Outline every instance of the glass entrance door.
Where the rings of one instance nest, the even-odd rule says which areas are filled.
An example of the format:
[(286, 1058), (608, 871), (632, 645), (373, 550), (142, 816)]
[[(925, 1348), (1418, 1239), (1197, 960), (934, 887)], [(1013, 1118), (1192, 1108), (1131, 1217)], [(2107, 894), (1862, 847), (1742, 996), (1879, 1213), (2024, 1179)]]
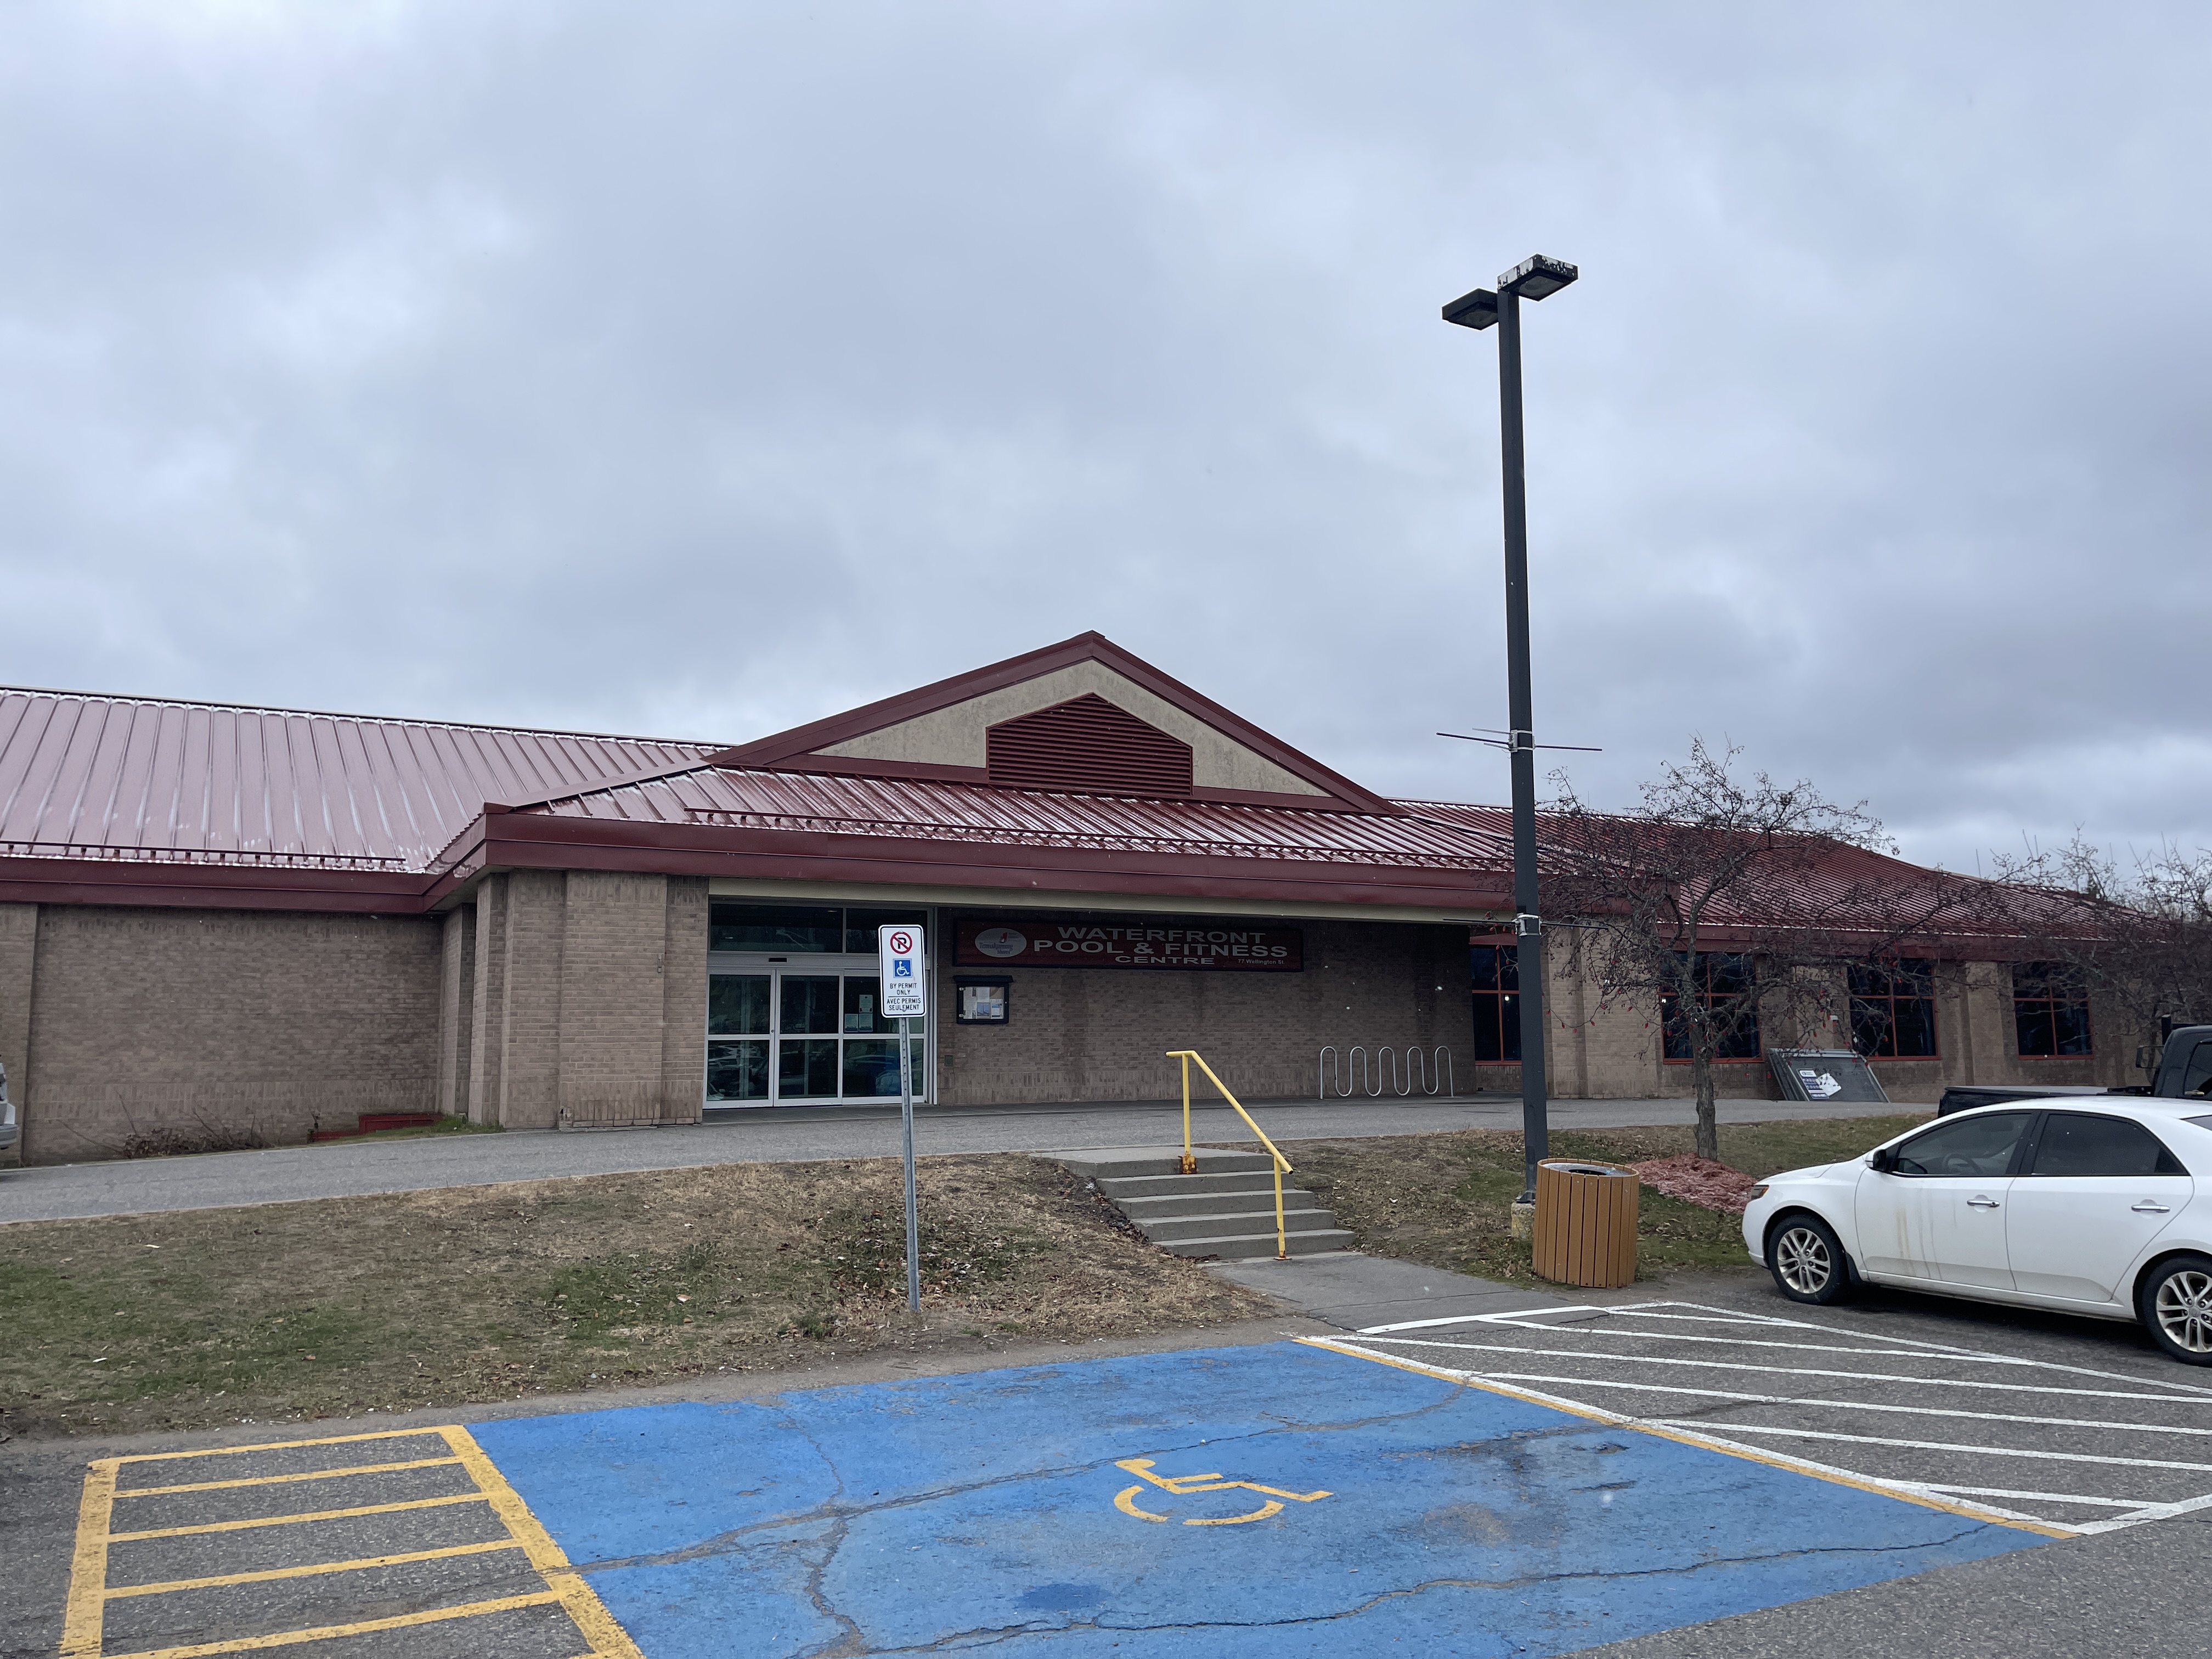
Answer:
[[(705, 1103), (714, 1106), (829, 1103), (896, 1099), (900, 1093), (896, 1022), (883, 1018), (879, 983), (873, 958), (824, 961), (818, 957), (802, 964), (709, 969)], [(925, 1092), (926, 1027), (915, 1032), (913, 1051), (917, 1096)]]

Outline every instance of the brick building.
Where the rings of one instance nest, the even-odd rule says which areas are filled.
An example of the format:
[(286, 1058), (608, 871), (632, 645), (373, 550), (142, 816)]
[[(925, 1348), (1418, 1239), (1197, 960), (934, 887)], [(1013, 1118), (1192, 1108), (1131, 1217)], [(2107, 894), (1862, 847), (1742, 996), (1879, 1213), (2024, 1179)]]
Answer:
[[(697, 1121), (704, 1113), (880, 1098), (897, 1085), (874, 977), (874, 928), (894, 921), (929, 927), (936, 990), (920, 1070), (932, 1098), (951, 1104), (1160, 1097), (1174, 1083), (1165, 1049), (1196, 1046), (1249, 1097), (1312, 1095), (1322, 1049), (1387, 1051), (1395, 1093), (1416, 1049), (1424, 1080), (1518, 1088), (1498, 1017), (1511, 994), (1490, 936), (1510, 910), (1509, 840), (1497, 809), (1380, 798), (1105, 641), (1091, 634), (795, 730), (733, 747), (24, 690), (0, 692), (0, 1054), (24, 1113), (23, 1156), (40, 1163), (110, 1156), (147, 1134), (293, 1140), (372, 1112), (438, 1110), (516, 1127)], [(1968, 942), (1934, 949), (1892, 1025), (1916, 1032), (1924, 984), (1929, 1053), (1877, 1060), (1901, 1097), (1925, 1097), (1943, 1080), (2117, 1081), (2082, 1032), (2040, 1056), (2017, 1013), (2012, 966)], [(1635, 1097), (1685, 1091), (1655, 1011), (1596, 1008), (1562, 952), (1554, 961), (1552, 1074), (1559, 1094)], [(1753, 1055), (1737, 1093), (1770, 1088)]]

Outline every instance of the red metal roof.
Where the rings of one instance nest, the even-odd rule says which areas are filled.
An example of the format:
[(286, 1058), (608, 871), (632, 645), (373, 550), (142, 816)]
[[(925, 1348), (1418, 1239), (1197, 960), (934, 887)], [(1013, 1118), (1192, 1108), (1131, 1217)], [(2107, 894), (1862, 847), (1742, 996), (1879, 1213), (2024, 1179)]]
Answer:
[(0, 689), (0, 856), (418, 872), (492, 800), (518, 802), (697, 762), (714, 744), (30, 690)]
[[(1210, 897), (1489, 909), (1510, 902), (1510, 817), (1500, 807), (1429, 801), (1385, 801), (1386, 812), (1074, 793), (911, 777), (853, 776), (708, 763), (716, 744), (0, 688), (0, 897), (58, 902), (252, 903), (303, 909), (422, 910), (487, 866), (631, 869), (804, 879), (1118, 892), (1196, 904)], [(1936, 879), (1933, 872), (1855, 848), (1829, 848), (1809, 878), (1800, 870), (1766, 916), (1715, 913), (1722, 929), (1826, 908), (1830, 926), (1872, 925)]]
[(705, 767), (659, 780), (586, 793), (532, 811), (564, 817), (902, 838), (962, 844), (1380, 865), (1402, 868), (1495, 872), (1510, 866), (1510, 839), (1437, 819), (1173, 799), (1056, 793), (921, 780), (839, 776)]

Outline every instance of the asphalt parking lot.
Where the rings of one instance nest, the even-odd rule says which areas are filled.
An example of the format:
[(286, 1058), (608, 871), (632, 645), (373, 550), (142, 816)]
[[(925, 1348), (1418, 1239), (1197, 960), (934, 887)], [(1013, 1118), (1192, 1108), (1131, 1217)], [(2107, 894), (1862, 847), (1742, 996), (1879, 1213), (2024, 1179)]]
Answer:
[(1978, 1348), (1963, 1331), (1947, 1341), (1903, 1334), (1860, 1313), (1820, 1310), (1761, 1310), (1740, 1301), (1735, 1307), (1672, 1300), (1472, 1315), (1371, 1330), (1335, 1346), (1408, 1364), (1605, 1421), (1627, 1423), (1742, 1455), (1777, 1459), (1808, 1473), (2073, 1537), (2212, 1508), (2212, 1389), (2172, 1364), (2154, 1373)]
[(1900, 1295), (1808, 1310), (1739, 1275), (1547, 1306), (1540, 1296), (1446, 1300), (1329, 1332), (1304, 1319), (1223, 1346), (489, 1420), (356, 1424), (116, 1447), (5, 1449), (0, 1540), (31, 1599), (8, 1609), (0, 1654), (149, 1659), (284, 1649), (344, 1656), (861, 1655), (985, 1649), (1017, 1655), (1548, 1654), (1613, 1648), (1629, 1659), (1937, 1650), (1967, 1655), (2204, 1649), (2197, 1584), (2212, 1529), (2212, 1378), (2164, 1360), (2132, 1328)]
[(2047, 1534), (1978, 1514), (1833, 1481), (1306, 1340), (1291, 1340), (794, 1392), (757, 1400), (631, 1407), (94, 1462), (83, 1487), (64, 1652), (70, 1659), (166, 1659), (308, 1644), (317, 1653), (715, 1656), (902, 1653), (980, 1646), (1012, 1655), (1137, 1651), (1213, 1656), (1377, 1652), (1413, 1646), (1449, 1654), (1555, 1654), (2044, 1545)]

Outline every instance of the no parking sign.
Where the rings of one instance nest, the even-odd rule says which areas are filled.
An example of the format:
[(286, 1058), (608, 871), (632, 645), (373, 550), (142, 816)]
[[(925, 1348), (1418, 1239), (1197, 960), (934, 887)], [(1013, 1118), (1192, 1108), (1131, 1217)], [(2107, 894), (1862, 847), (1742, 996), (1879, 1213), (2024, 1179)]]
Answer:
[(882, 1014), (891, 1018), (923, 1018), (927, 1015), (926, 950), (923, 929), (917, 926), (897, 924), (878, 927)]

